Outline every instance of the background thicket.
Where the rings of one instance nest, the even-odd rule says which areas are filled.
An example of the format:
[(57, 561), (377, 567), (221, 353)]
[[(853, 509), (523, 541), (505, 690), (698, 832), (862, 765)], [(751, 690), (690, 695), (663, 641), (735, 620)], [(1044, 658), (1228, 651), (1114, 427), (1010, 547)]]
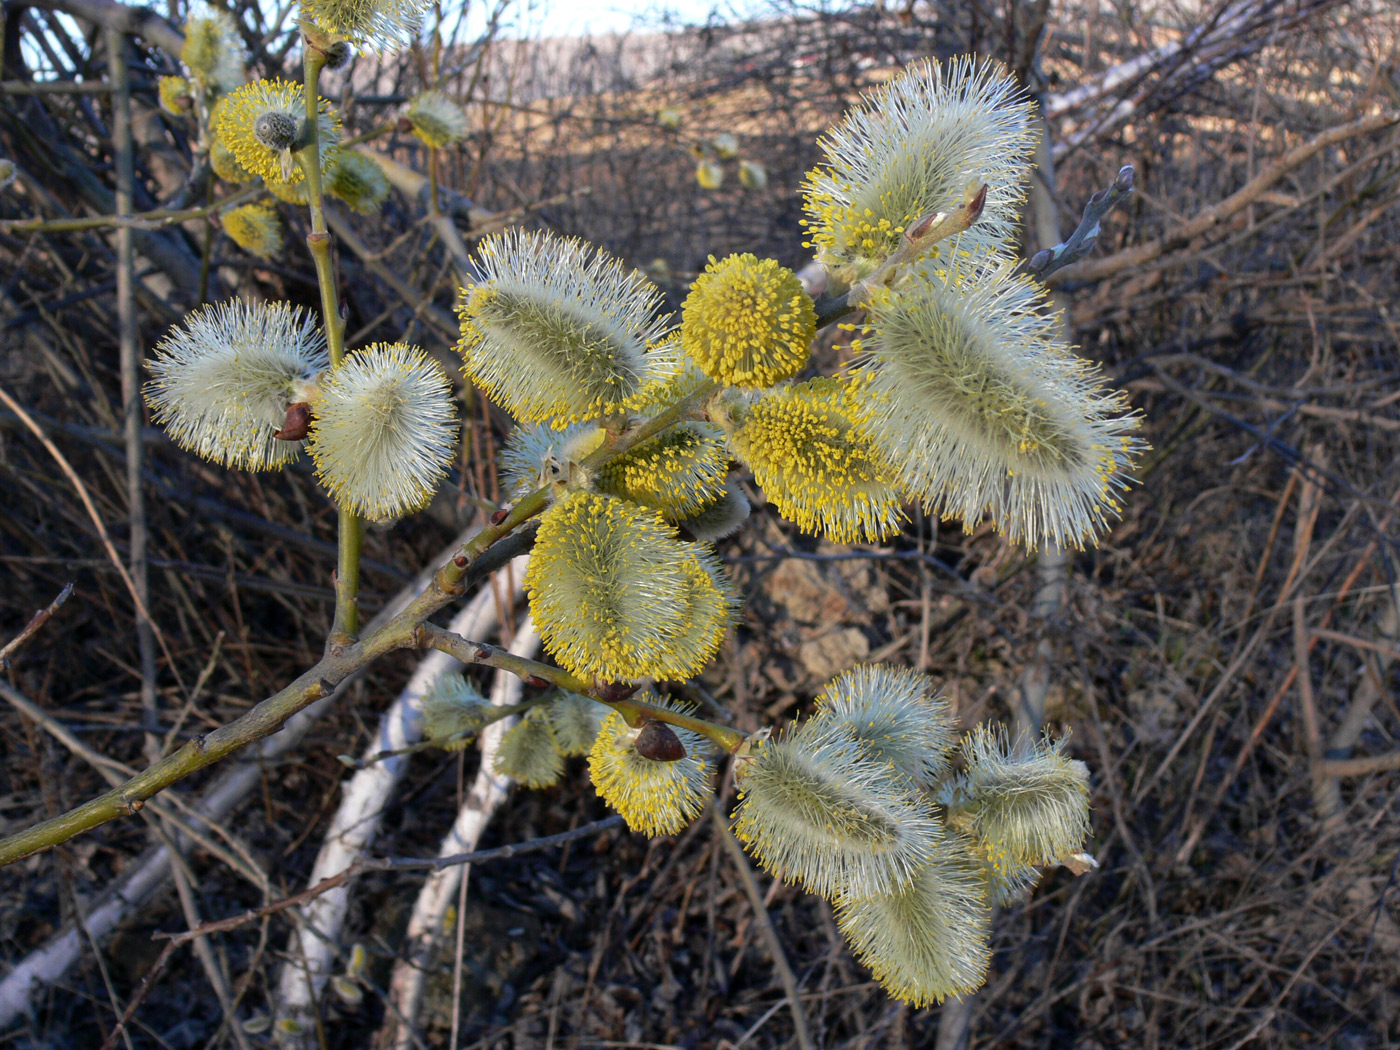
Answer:
[[(1400, 1045), (1400, 729), (1395, 517), (1400, 494), (1400, 132), (1352, 122), (1400, 108), (1400, 11), (1383, 0), (1239, 0), (1228, 5), (921, 3), (899, 8), (775, 8), (763, 21), (574, 41), (513, 38), (502, 23), (476, 39), (449, 17), (440, 65), (476, 130), (441, 163), (455, 224), (466, 240), (513, 220), (587, 237), (650, 272), (676, 305), (708, 255), (748, 250), (803, 264), (798, 187), (822, 128), (905, 61), (975, 50), (1005, 59), (1042, 97), (1051, 132), (1061, 230), (1072, 230), (1085, 198), (1132, 162), (1138, 192), (1108, 219), (1093, 258), (1056, 276), (1076, 340), (1140, 406), (1153, 448), (1120, 524), (1099, 549), (1073, 557), (1063, 590), (1047, 602), (1034, 555), (920, 517), (888, 548), (844, 550), (798, 537), (765, 512), (721, 550), (746, 601), (740, 627), (698, 687), (745, 730), (798, 716), (830, 674), (860, 660), (894, 660), (936, 675), (965, 724), (1009, 716), (1023, 695), (1044, 688), (1047, 724), (1072, 730), (1071, 752), (1093, 768), (1095, 874), (1051, 873), (1030, 902), (998, 916), (990, 984), (965, 1007), (914, 1011), (891, 1001), (849, 957), (825, 902), (757, 875), (815, 1045), (1040, 1048), (1390, 1047)], [(198, 207), (223, 194), (190, 159), (190, 126), (155, 109), (154, 79), (173, 69), (160, 26), (99, 0), (6, 1), (0, 149), (23, 173), (0, 203), (0, 562), (0, 640), (9, 640), (70, 581), (75, 592), (4, 671), (0, 720), (0, 830), (15, 831), (106, 788), (99, 761), (141, 767), (150, 748), (225, 723), (315, 661), (330, 623), (336, 517), (305, 467), (274, 476), (219, 471), (139, 431), (155, 653), (156, 722), (147, 725), (135, 607), (115, 567), (132, 545), (117, 317), (118, 255), (111, 227), (35, 234), (9, 221), (113, 213), (115, 186), (111, 94), (60, 89), (107, 76), (106, 24), (141, 32), (129, 45), (137, 209)], [(647, 841), (613, 829), (558, 849), (473, 867), (462, 919), (466, 935), (433, 960), (419, 1028), (426, 1046), (445, 1045), (454, 1013), (466, 1046), (793, 1046), (798, 1040), (768, 938), (714, 825), (702, 819), (678, 839)], [(44, 992), (4, 1037), (14, 1046), (99, 1046), (161, 949), (150, 937), (301, 891), (346, 774), (335, 755), (358, 752), (415, 663), (398, 653), (366, 673), (289, 754), (261, 763), (253, 792), (188, 850), (187, 900), (160, 893)], [(455, 257), (417, 198), (397, 191), (380, 217), (335, 216), (349, 345), (404, 338), (450, 360)], [(145, 350), (191, 306), (237, 293), (315, 304), (315, 274), (297, 236), (275, 261), (253, 260), (202, 217), (134, 231), (137, 344)], [(156, 976), (126, 1034), (133, 1046), (265, 1045), (270, 1036), (232, 1031), (208, 980), (211, 967), (238, 997), (238, 1024), (264, 1012), (291, 919), (281, 914), (221, 935), (201, 965), (186, 953)], [(15, 965), (80, 918), (153, 842), (149, 825), (131, 818), (0, 872), (0, 957)], [(427, 512), (367, 539), (363, 607), (372, 614), (499, 495), (493, 460), (509, 421), (464, 390), (465, 449), (453, 482)], [(421, 875), (379, 873), (355, 884), (343, 940), (371, 949), (363, 998), (328, 997), (321, 1011), (326, 1046), (366, 1047), (387, 1021), (382, 994)], [(432, 855), (478, 758), (415, 755), (375, 851)], [(360, 61), (331, 85), (353, 132), (389, 125), (430, 73), (429, 52)], [(515, 795), (481, 839), (485, 847), (562, 831), (606, 815), (577, 763), (562, 788)], [(691, 147), (725, 131), (769, 172), (766, 189), (697, 187)], [(236, 8), (260, 73), (290, 72), (295, 50), (258, 5)], [(369, 146), (412, 169), (425, 166), (413, 139), (390, 128)], [(523, 613), (499, 581), (505, 638)], [(660, 106), (680, 111), (676, 130), (656, 122)]]

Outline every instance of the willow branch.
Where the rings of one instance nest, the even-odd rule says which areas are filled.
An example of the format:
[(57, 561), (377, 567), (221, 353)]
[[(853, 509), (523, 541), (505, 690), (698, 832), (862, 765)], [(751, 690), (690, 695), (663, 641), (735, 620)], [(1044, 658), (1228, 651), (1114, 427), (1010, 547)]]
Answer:
[(424, 623), (418, 627), (415, 638), (418, 647), (431, 648), (449, 654), (464, 664), (486, 666), (514, 674), (527, 683), (548, 684), (567, 691), (587, 696), (618, 711), (630, 725), (635, 727), (645, 720), (655, 720), (699, 733), (731, 754), (747, 739), (746, 734), (734, 729), (632, 698), (613, 696), (607, 686), (580, 678), (557, 667), (521, 657), (491, 644), (471, 641), (435, 625)]

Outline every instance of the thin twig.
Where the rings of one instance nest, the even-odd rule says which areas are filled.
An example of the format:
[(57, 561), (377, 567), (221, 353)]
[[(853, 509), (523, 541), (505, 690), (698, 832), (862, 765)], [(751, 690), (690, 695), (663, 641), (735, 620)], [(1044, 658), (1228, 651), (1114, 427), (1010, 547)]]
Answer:
[(158, 932), (152, 936), (156, 939), (168, 939), (177, 946), (196, 938), (228, 931), (270, 915), (305, 904), (319, 896), (367, 872), (426, 870), (432, 871), (465, 864), (478, 864), (544, 850), (584, 837), (601, 833), (622, 823), (623, 817), (613, 816), (568, 831), (516, 844), (438, 858), (367, 858), (299, 893), (229, 918), (205, 922), (195, 929), (174, 933)]
[[(139, 698), (145, 735), (145, 758), (154, 763), (161, 755), (156, 684), (156, 648), (148, 606), (147, 546), (148, 536), (142, 479), (144, 445), (142, 441), (143, 414), (140, 387), (140, 365), (134, 295), (134, 257), (132, 229), (123, 225), (115, 230), (117, 323), (123, 411), (129, 542), (129, 570), (139, 602), (135, 619), (139, 666)], [(133, 211), (134, 171), (129, 68), (127, 61), (127, 37), (115, 28), (106, 33), (110, 78), (113, 85), (113, 145), (115, 165), (115, 199), (117, 215), (125, 219)]]
[(73, 593), (74, 583), (68, 582), (62, 589), (58, 595), (46, 608), (36, 611), (23, 629), (0, 650), (0, 671), (8, 671), (10, 667), (10, 657), (42, 628), (43, 626), (68, 599)]
[(805, 1012), (802, 1006), (797, 981), (784, 952), (747, 857), (725, 820), (717, 800), (713, 800), (709, 808), (712, 822), (719, 837), (738, 874), (753, 911), (755, 922), (768, 950), (773, 967), (783, 988), (793, 1020), (797, 1040), (802, 1050), (813, 1050), (814, 1045)]

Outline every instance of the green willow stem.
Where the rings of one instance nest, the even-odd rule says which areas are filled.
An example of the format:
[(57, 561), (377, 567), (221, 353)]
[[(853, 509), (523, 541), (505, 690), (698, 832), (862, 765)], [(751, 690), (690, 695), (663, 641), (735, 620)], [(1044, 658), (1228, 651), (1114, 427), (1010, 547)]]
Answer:
[(267, 190), (259, 186), (249, 188), (215, 203), (193, 208), (177, 209), (158, 209), (129, 216), (107, 215), (44, 220), (0, 220), (0, 234), (45, 233), (57, 233), (81, 231), (104, 228), (157, 229), (191, 219), (206, 218), (260, 197)]
[(452, 656), (464, 664), (486, 666), (509, 672), (527, 681), (541, 681), (571, 692), (590, 697), (620, 712), (629, 725), (634, 727), (649, 719), (663, 722), (701, 734), (731, 754), (747, 739), (746, 733), (631, 698), (610, 698), (596, 685), (556, 667), (518, 656), (496, 646), (468, 640), (436, 625), (422, 623), (416, 633), (416, 643), (421, 648), (432, 648)]
[[(186, 777), (279, 730), (290, 717), (330, 693), (345, 679), (389, 651), (416, 646), (419, 624), (463, 594), (470, 585), (502, 567), (531, 547), (533, 535), (517, 531), (548, 506), (549, 490), (542, 488), (522, 498), (499, 520), (484, 527), (435, 573), (431, 584), (400, 613), (364, 639), (328, 652), (316, 665), (234, 721), (193, 740), (106, 793), (0, 841), (0, 867), (55, 846), (114, 819), (140, 812), (147, 800)], [(630, 450), (694, 411), (715, 387), (709, 382), (656, 417), (611, 439), (585, 462), (594, 467)], [(638, 701), (628, 701), (639, 715), (645, 707)]]
[[(319, 77), (325, 62), (325, 53), (304, 40), (305, 99), (306, 105), (306, 143), (297, 155), (307, 184), (311, 227), (306, 240), (315, 264), (331, 370), (338, 368), (344, 356), (344, 321), (341, 315), (335, 279), (330, 236), (326, 225), (321, 174), (319, 135)], [(359, 631), (358, 598), (364, 524), (361, 518), (342, 507), (338, 509), (338, 561), (335, 582), (336, 604), (332, 627), (326, 643), (330, 649), (342, 648), (353, 642)]]

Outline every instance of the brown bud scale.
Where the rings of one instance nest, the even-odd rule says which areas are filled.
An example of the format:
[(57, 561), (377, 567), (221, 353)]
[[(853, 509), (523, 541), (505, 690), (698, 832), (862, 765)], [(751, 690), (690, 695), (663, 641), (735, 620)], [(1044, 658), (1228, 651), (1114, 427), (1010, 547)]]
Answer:
[(634, 746), (639, 754), (651, 760), (666, 762), (675, 762), (686, 756), (686, 751), (682, 743), (669, 725), (655, 720), (647, 720), (641, 727)]

